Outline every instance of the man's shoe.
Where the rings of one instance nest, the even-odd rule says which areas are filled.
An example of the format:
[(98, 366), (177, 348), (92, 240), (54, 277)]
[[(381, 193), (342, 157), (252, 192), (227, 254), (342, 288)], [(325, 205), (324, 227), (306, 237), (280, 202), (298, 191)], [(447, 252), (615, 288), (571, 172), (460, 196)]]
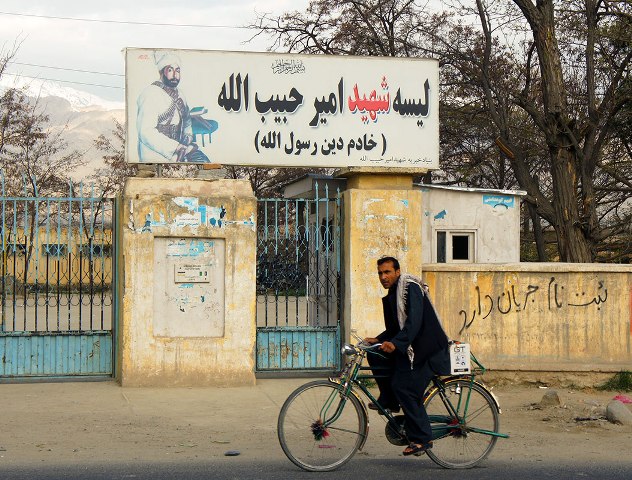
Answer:
[(410, 443), (402, 453), (404, 456), (408, 456), (412, 455), (419, 456), (426, 452), (428, 450), (432, 448), (433, 444), (434, 443), (430, 442), (426, 444), (422, 444)]
[[(368, 408), (372, 410), (378, 411), (379, 415), (383, 415), (383, 413), (378, 407), (375, 403), (371, 402), (368, 403)], [(390, 413), (397, 413), (401, 410), (399, 406), (389, 408), (387, 407), (384, 409)]]

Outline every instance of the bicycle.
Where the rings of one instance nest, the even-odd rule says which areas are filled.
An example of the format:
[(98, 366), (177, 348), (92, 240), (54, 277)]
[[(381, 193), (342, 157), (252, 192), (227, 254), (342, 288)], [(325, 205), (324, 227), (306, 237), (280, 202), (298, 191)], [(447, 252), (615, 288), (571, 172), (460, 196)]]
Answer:
[[(391, 444), (403, 446), (409, 443), (405, 432), (403, 415), (395, 415), (381, 406), (361, 380), (374, 378), (378, 375), (361, 375), (360, 371), (371, 369), (362, 365), (367, 352), (375, 351), (379, 344), (368, 346), (361, 341), (355, 345), (346, 344), (341, 351), (348, 358), (344, 367), (338, 375), (325, 380), (312, 381), (299, 387), (290, 394), (284, 403), (279, 414), (277, 429), (279, 441), (286, 456), (297, 466), (308, 471), (331, 471), (347, 463), (357, 451), (363, 448), (368, 436), (369, 427), (368, 412), (358, 390), (374, 403), (386, 421), (385, 436)], [(507, 434), (499, 433), (499, 421), (500, 407), (496, 398), (475, 376), (485, 372), (485, 367), (471, 354), (471, 361), (477, 366), (468, 375), (434, 376), (424, 395), (424, 404), (431, 422), (433, 434), (433, 448), (425, 452), (433, 461), (444, 468), (461, 469), (473, 467), (485, 459), (493, 449), (498, 438), (508, 438)]]

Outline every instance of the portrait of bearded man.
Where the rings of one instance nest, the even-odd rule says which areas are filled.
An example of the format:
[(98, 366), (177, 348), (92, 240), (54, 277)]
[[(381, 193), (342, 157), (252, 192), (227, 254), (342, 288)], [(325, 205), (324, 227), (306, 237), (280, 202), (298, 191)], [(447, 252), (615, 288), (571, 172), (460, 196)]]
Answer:
[[(140, 162), (151, 163), (174, 163), (178, 162), (201, 163), (210, 163), (209, 159), (198, 147), (194, 140), (191, 113), (185, 97), (179, 86), (181, 78), (181, 63), (178, 56), (170, 52), (156, 51), (153, 56), (159, 75), (159, 80), (153, 82), (142, 91), (137, 100), (137, 107), (138, 153)], [(207, 125), (208, 133), (217, 129), (216, 122), (214, 126)], [(197, 118), (196, 121), (209, 123), (206, 119)]]

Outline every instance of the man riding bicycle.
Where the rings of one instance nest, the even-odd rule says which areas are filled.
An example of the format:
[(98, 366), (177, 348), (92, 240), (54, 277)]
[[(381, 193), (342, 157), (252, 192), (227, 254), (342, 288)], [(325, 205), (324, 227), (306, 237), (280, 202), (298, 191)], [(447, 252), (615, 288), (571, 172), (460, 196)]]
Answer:
[[(397, 412), (401, 404), (405, 417), (405, 428), (410, 445), (402, 452), (405, 456), (422, 453), (432, 447), (432, 432), (429, 419), (423, 404), (423, 394), (431, 378), (438, 374), (449, 374), (450, 364), (448, 349), (448, 338), (430, 301), (420, 279), (410, 274), (401, 273), (398, 260), (393, 257), (382, 257), (377, 262), (379, 279), (383, 287), (388, 290), (388, 294), (382, 298), (384, 315), (385, 330), (376, 337), (367, 337), (364, 342), (371, 344), (380, 343), (380, 355), (368, 355), (367, 359), (375, 374), (380, 375), (386, 371), (387, 377), (376, 378), (380, 392), (379, 403), (392, 411)], [(368, 407), (377, 410), (377, 406), (372, 403)]]

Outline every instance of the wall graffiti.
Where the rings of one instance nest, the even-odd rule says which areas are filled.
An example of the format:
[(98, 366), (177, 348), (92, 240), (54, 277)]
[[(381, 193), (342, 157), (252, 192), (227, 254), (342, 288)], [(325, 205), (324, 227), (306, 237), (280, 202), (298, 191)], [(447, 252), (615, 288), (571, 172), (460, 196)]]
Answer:
[(472, 326), (477, 319), (483, 320), (488, 318), (493, 313), (498, 313), (502, 315), (506, 315), (513, 311), (517, 313), (526, 311), (529, 305), (538, 302), (544, 302), (549, 312), (570, 307), (577, 308), (581, 307), (587, 308), (594, 304), (598, 311), (608, 298), (608, 291), (603, 280), (597, 280), (596, 289), (590, 293), (584, 291), (571, 293), (552, 276), (546, 286), (528, 284), (525, 289), (514, 284), (500, 292), (492, 292), (483, 294), (479, 285), (475, 285), (475, 295), (474, 308), (470, 311), (463, 309), (458, 312), (463, 318), (462, 327), (458, 333), (461, 334)]

